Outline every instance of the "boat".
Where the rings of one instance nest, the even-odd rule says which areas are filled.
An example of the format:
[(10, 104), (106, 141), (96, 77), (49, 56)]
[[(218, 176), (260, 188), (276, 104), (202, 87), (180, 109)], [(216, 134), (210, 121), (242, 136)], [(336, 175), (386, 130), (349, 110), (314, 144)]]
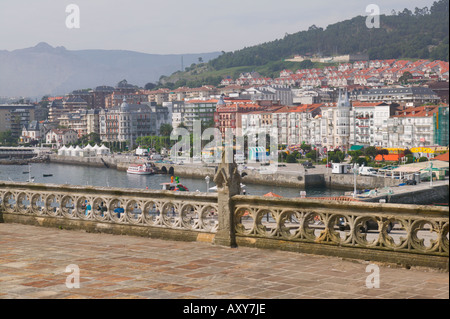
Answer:
[(179, 191), (189, 191), (189, 189), (187, 187), (180, 183), (178, 177), (175, 178), (175, 181), (173, 175), (171, 178), (171, 182), (166, 183), (162, 183), (159, 185), (162, 185), (162, 190)]
[(162, 183), (162, 190), (179, 191), (189, 191), (189, 189), (187, 187), (180, 183)]
[(132, 174), (145, 175), (149, 175), (154, 173), (154, 171), (150, 165), (145, 163), (143, 164), (132, 164), (128, 167), (127, 172), (127, 173)]
[[(217, 191), (218, 189), (217, 185), (208, 189), (211, 191)], [(240, 182), (240, 186), (242, 190), (245, 190), (243, 189), (247, 186), (245, 185), (241, 183)]]
[(43, 177), (49, 177), (53, 176), (53, 174), (43, 174)]

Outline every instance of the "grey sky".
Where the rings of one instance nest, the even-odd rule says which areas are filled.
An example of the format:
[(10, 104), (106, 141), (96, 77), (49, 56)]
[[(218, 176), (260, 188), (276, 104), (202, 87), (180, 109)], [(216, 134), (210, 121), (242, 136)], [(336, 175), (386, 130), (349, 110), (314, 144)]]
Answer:
[[(70, 50), (93, 49), (120, 49), (159, 54), (192, 53), (219, 51), (231, 51), (281, 38), (287, 33), (293, 33), (304, 30), (313, 24), (324, 28), (328, 25), (359, 15), (366, 15), (366, 6), (373, 3), (379, 6), (382, 14), (389, 14), (393, 9), (397, 11), (407, 8), (413, 11), (415, 7), (431, 7), (433, 0), (347, 0), (343, 1), (329, 0), (306, 1), (294, 0), (141, 0), (0, 0), (0, 50), (12, 50), (34, 46), (40, 42), (46, 42), (53, 46), (63, 46)], [(70, 4), (76, 4), (80, 9), (80, 29), (67, 29), (65, 22), (67, 17), (66, 8)]]

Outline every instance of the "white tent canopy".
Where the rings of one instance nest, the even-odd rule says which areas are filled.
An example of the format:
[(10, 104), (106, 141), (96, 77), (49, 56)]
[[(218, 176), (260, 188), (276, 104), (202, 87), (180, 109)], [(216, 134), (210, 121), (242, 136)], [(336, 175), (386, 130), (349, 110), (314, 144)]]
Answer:
[(83, 152), (82, 156), (85, 157), (89, 157), (94, 156), (96, 155), (95, 151), (91, 145), (89, 144), (83, 148)]
[(97, 149), (97, 154), (100, 155), (108, 155), (110, 152), (109, 148), (108, 148), (104, 145), (100, 145), (102, 146)]
[(68, 147), (65, 146), (61, 147), (58, 151), (58, 155), (64, 156), (67, 155), (67, 148)]
[(77, 145), (73, 151), (73, 156), (81, 156), (83, 152), (83, 150)]

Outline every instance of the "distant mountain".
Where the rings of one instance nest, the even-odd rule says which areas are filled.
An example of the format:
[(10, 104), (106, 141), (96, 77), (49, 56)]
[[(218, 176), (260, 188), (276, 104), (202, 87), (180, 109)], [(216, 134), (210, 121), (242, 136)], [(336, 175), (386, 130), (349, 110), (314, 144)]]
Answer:
[(54, 95), (65, 94), (77, 89), (94, 88), (101, 85), (115, 86), (119, 81), (125, 79), (131, 84), (143, 87), (147, 82), (157, 82), (162, 74), (170, 74), (181, 69), (182, 59), (184, 66), (189, 66), (193, 63), (198, 63), (200, 57), (204, 63), (222, 54), (220, 52), (189, 54), (156, 55), (123, 50), (68, 50), (63, 47), (53, 47), (46, 43), (42, 42), (34, 47), (9, 51), (0, 51), (0, 96), (21, 96), (39, 98), (46, 94)]

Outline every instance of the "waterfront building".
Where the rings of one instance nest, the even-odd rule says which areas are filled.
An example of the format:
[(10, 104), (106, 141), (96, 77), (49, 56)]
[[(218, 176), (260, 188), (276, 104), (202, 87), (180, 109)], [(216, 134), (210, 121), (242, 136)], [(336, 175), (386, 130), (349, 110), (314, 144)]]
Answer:
[(214, 115), (216, 111), (216, 105), (218, 101), (217, 99), (208, 99), (202, 100), (196, 99), (194, 100), (185, 101), (184, 108), (184, 116), (182, 119), (182, 121), (189, 131), (193, 131), (193, 126), (194, 120), (201, 120), (203, 125), (214, 127)]
[(35, 120), (34, 121), (30, 121), (28, 124), (23, 126), (21, 135), (19, 141), (21, 143), (29, 143), (35, 141), (41, 141), (45, 136), (45, 134), (47, 130), (46, 125)]
[(388, 146), (394, 148), (408, 148), (428, 146), (434, 144), (435, 129), (434, 120), (434, 114), (439, 111), (439, 106), (425, 105), (426, 106), (412, 107), (397, 111), (388, 121)]
[(352, 105), (352, 109), (350, 113), (350, 134), (349, 139), (350, 145), (376, 146), (387, 147), (387, 121), (395, 109), (396, 104), (389, 104), (382, 102), (369, 102), (353, 101)]
[(21, 135), (23, 126), (28, 125), (31, 121), (35, 120), (35, 106), (30, 104), (0, 104), (0, 132), (11, 131), (12, 137), (18, 139)]
[(50, 131), (46, 133), (46, 144), (51, 144), (53, 148), (54, 147), (59, 148), (64, 145), (76, 143), (78, 139), (78, 133), (75, 131), (71, 129), (51, 129)]
[[(216, 111), (214, 115), (214, 119), (215, 127), (219, 129), (224, 137), (226, 129), (231, 129), (232, 133), (236, 135), (236, 128), (242, 128), (247, 129), (246, 122), (247, 124), (247, 118), (245, 115), (244, 119), (245, 123), (243, 127), (242, 122), (242, 116), (247, 113), (252, 112), (259, 110), (265, 110), (267, 107), (261, 105), (255, 102), (247, 100), (232, 100), (234, 99), (225, 100), (223, 96), (222, 96), (217, 103), (216, 107)], [(264, 113), (264, 116), (268, 119), (264, 119), (269, 121), (268, 117), (270, 117), (272, 113)]]
[(308, 104), (300, 105), (298, 109), (300, 122), (293, 132), (295, 132), (298, 136), (297, 140), (295, 136), (291, 137), (292, 143), (291, 145), (296, 144), (304, 143), (312, 145), (321, 146), (320, 131), (320, 121), (321, 107), (325, 105), (321, 103), (314, 103), (312, 104)]
[(321, 107), (322, 116), (321, 119), (321, 133), (322, 141), (321, 146), (330, 149), (340, 148), (344, 150), (348, 150), (350, 145), (349, 137), (350, 135), (350, 117), (351, 105), (349, 101), (347, 92), (345, 91), (344, 95), (340, 90), (338, 102), (335, 104), (329, 104)]
[(151, 107), (147, 104), (128, 104), (125, 98), (120, 106), (120, 107), (107, 108), (99, 111), (99, 129), (100, 137), (103, 142), (115, 142), (126, 143), (131, 150), (133, 148), (137, 137), (153, 135), (160, 133), (156, 131), (156, 124), (152, 125), (152, 112)]
[(433, 139), (435, 145), (448, 146), (449, 144), (449, 107), (440, 106), (437, 111), (433, 115), (433, 119), (434, 135)]

